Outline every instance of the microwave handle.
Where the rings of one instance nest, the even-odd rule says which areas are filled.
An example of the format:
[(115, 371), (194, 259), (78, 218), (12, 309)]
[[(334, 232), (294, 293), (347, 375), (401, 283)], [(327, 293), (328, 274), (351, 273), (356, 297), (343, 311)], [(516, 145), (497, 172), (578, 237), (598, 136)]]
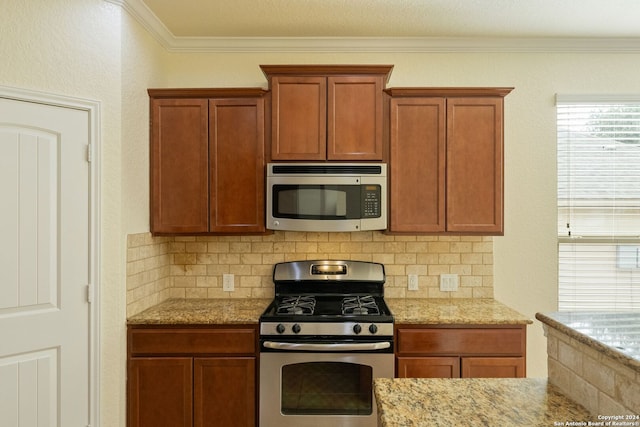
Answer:
[(322, 351), (326, 352), (331, 351), (367, 351), (387, 349), (391, 347), (391, 342), (359, 343), (340, 343), (324, 344), (279, 342), (266, 341), (262, 344), (267, 348), (279, 350), (298, 351)]

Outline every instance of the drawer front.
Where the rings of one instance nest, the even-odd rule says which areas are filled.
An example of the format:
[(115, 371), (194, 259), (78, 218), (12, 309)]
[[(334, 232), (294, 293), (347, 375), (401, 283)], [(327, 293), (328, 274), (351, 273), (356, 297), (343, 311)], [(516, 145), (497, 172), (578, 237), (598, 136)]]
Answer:
[(406, 355), (505, 355), (520, 356), (524, 355), (526, 343), (525, 332), (520, 328), (494, 328), (490, 329), (476, 328), (407, 328), (398, 327), (397, 335), (398, 354)]
[(218, 329), (129, 329), (129, 348), (130, 356), (173, 355), (183, 354), (194, 355), (238, 354), (255, 355), (257, 350), (257, 333), (255, 329), (248, 329), (222, 328)]

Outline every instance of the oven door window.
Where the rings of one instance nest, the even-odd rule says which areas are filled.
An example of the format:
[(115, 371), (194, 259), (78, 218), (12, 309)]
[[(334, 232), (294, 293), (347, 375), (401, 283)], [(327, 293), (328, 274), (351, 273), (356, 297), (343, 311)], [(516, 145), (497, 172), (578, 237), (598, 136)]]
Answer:
[(281, 412), (285, 415), (371, 415), (373, 410), (372, 375), (372, 368), (369, 366), (351, 363), (335, 362), (309, 362), (282, 366)]
[(359, 219), (361, 215), (361, 185), (273, 185), (273, 218), (308, 219)]

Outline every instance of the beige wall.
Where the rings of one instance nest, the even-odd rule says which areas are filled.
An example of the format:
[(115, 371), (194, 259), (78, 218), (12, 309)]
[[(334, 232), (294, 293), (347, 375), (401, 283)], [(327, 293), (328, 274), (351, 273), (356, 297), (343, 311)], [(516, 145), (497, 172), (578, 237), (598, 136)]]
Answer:
[[(364, 63), (395, 64), (387, 87), (414, 86), (507, 86), (516, 88), (505, 99), (505, 235), (494, 239), (494, 297), (533, 319), (536, 312), (557, 310), (556, 184), (555, 93), (640, 93), (640, 80), (630, 71), (640, 66), (640, 54), (572, 53), (464, 53), (400, 53), (227, 53), (171, 54), (168, 71), (169, 86), (266, 86), (266, 81), (259, 68), (259, 64), (298, 63)], [(546, 341), (539, 321), (528, 327), (528, 375), (532, 377), (547, 376)]]
[[(396, 64), (389, 86), (512, 86), (516, 88), (505, 100), (505, 236), (494, 238), (494, 292), (496, 298), (532, 318), (537, 311), (550, 311), (556, 308), (555, 178), (555, 93), (640, 93), (640, 80), (634, 72), (640, 65), (640, 54), (592, 53), (374, 53), (167, 53), (121, 8), (103, 0), (62, 0), (34, 1), (4, 0), (0, 19), (2, 38), (0, 45), (0, 85), (48, 92), (100, 101), (101, 106), (102, 184), (101, 213), (101, 343), (102, 349), (101, 426), (124, 426), (125, 400), (126, 234), (148, 232), (148, 110), (145, 89), (149, 87), (188, 86), (193, 87), (264, 86), (266, 82), (257, 65), (265, 63), (373, 63)], [(528, 375), (546, 376), (546, 344), (541, 327), (537, 321), (529, 330)]]

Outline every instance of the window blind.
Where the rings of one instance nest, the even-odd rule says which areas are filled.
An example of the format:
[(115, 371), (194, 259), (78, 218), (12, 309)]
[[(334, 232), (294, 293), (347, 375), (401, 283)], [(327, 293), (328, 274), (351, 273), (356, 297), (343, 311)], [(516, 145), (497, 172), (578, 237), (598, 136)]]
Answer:
[(640, 310), (640, 96), (615, 99), (611, 97), (557, 97), (558, 236), (559, 240), (559, 310)]

